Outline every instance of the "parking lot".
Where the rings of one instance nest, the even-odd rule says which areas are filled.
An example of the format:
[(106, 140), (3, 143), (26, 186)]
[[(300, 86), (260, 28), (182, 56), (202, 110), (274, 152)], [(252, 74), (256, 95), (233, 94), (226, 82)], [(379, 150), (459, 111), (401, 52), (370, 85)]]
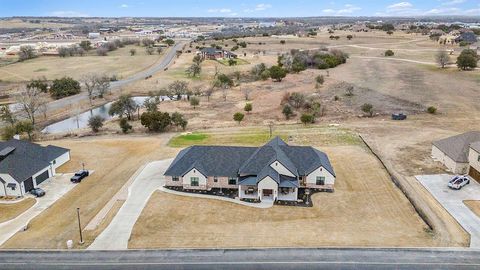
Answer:
[(463, 201), (470, 200), (480, 200), (480, 184), (474, 180), (471, 180), (469, 185), (464, 186), (461, 190), (453, 190), (447, 187), (449, 180), (454, 176), (445, 174), (440, 175), (424, 175), (416, 176), (416, 178), (436, 199), (459, 223), (471, 236), (470, 247), (475, 248), (480, 248), (480, 218), (465, 205)]

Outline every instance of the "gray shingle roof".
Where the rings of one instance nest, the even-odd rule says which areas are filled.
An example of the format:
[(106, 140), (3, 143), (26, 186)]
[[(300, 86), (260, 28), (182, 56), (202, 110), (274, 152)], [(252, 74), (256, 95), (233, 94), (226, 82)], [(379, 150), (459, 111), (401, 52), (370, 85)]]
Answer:
[[(296, 176), (309, 174), (314, 170), (322, 166), (334, 176), (335, 174), (326, 154), (311, 147), (301, 146), (290, 146), (277, 137), (262, 147), (242, 147), (220, 146), (193, 146), (183, 150), (179, 153), (165, 173), (165, 175), (174, 176), (182, 176), (194, 168), (198, 169), (201, 173), (207, 176), (225, 176), (232, 177), (241, 176), (240, 183), (256, 183), (267, 175), (271, 177), (280, 184), (281, 182), (279, 174), (270, 166), (274, 161), (278, 161)], [(256, 175), (257, 179), (247, 177)]]
[(44, 147), (30, 142), (13, 139), (5, 142), (0, 142), (0, 150), (8, 148), (16, 148), (14, 150), (0, 160), (0, 173), (10, 174), (16, 181), (20, 183), (26, 180), (34, 174), (49, 166), (52, 161), (70, 150), (64, 148), (53, 146)]
[(454, 136), (433, 142), (434, 147), (435, 146), (446, 155), (456, 162), (463, 163), (468, 163), (468, 152), (471, 144), (480, 141), (480, 131), (471, 131), (465, 133)]
[(480, 153), (480, 141), (476, 142), (475, 142), (470, 145), (471, 148), (479, 153)]

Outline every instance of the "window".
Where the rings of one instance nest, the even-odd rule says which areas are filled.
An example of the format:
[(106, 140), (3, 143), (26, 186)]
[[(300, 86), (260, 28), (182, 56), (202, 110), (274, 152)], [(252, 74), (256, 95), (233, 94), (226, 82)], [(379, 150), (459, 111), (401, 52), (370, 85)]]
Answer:
[(56, 164), (56, 160), (53, 160), (52, 164), (53, 163), (54, 166)]
[(218, 181), (218, 177), (216, 176), (214, 176), (213, 180), (216, 184)]
[(480, 154), (478, 157), (478, 161), (480, 162)]
[(237, 183), (237, 178), (233, 177), (229, 177), (228, 182), (229, 185), (236, 185)]
[(192, 177), (190, 178), (191, 182), (191, 186), (199, 186), (199, 178), (197, 177)]
[(179, 177), (177, 176), (173, 176), (172, 179), (172, 181), (179, 181)]
[(316, 185), (325, 185), (325, 177), (321, 176), (317, 176), (316, 179)]

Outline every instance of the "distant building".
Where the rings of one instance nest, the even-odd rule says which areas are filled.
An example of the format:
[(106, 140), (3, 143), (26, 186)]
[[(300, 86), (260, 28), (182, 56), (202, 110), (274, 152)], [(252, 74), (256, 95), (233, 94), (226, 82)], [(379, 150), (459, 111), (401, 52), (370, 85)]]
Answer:
[(465, 42), (469, 44), (472, 44), (477, 42), (477, 36), (472, 32), (462, 32), (456, 39), (455, 37), (455, 42), (459, 43), (461, 42)]
[(91, 39), (96, 39), (100, 38), (100, 33), (96, 32), (90, 32), (92, 33), (88, 33), (88, 38)]
[(200, 50), (200, 55), (201, 55), (203, 59), (217, 59), (224, 58), (228, 59), (237, 58), (237, 55), (229, 51), (221, 49), (211, 48), (213, 47), (207, 47), (209, 48), (204, 48)]

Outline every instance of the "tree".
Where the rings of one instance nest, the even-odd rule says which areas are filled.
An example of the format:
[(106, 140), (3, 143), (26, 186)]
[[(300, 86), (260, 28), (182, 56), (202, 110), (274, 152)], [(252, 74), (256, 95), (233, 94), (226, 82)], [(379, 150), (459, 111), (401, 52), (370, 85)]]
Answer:
[(23, 61), (37, 57), (37, 56), (33, 47), (28, 45), (24, 46), (21, 46), (18, 54), (19, 58), (19, 61)]
[(160, 55), (163, 51), (164, 50), (160, 47), (157, 47), (156, 51), (158, 55), (159, 54)]
[(200, 101), (198, 97), (191, 97), (190, 100), (190, 105), (193, 106), (194, 109), (196, 109), (196, 105), (197, 107), (200, 103)]
[(369, 103), (366, 103), (361, 106), (361, 110), (365, 113), (367, 113), (371, 118), (373, 115), (373, 105)]
[(113, 116), (117, 115), (121, 117), (126, 116), (128, 120), (132, 120), (134, 115), (138, 108), (137, 104), (130, 95), (121, 95), (118, 100), (113, 103), (112, 104), (109, 110), (109, 115)]
[(184, 131), (186, 127), (188, 123), (188, 122), (181, 113), (177, 112), (173, 112), (171, 116), (171, 120), (172, 124), (176, 126), (177, 127), (181, 126)]
[(387, 31), (388, 36), (389, 35), (392, 35), (393, 33), (393, 31)]
[(479, 58), (475, 50), (469, 49), (464, 49), (460, 54), (457, 59), (457, 67), (463, 70), (473, 69), (477, 67), (477, 63)]
[(27, 116), (30, 120), (33, 125), (35, 125), (35, 119), (36, 113), (44, 107), (47, 103), (47, 99), (41, 95), (41, 89), (34, 87), (30, 88), (24, 87), (26, 88), (21, 89), (18, 94), (15, 98), (17, 102), (21, 105), (23, 111)]
[(154, 51), (155, 51), (153, 47), (146, 47), (145, 49), (147, 54), (149, 55), (153, 55)]
[(390, 50), (386, 50), (384, 54), (384, 55), (388, 57), (393, 56), (394, 56), (394, 52), (393, 51), (389, 49)]
[(14, 114), (11, 111), (9, 106), (7, 105), (1, 105), (0, 108), (0, 119), (4, 122), (9, 124), (12, 126), (16, 123), (16, 119)]
[(32, 135), (34, 131), (34, 125), (29, 121), (21, 121), (16, 124), (17, 134), (27, 133), (29, 140), (32, 140)]
[(92, 48), (91, 46), (91, 42), (87, 40), (83, 41), (81, 41), (79, 46), (83, 49), (83, 50), (88, 51)]
[(224, 74), (219, 74), (214, 82), (214, 86), (216, 87), (220, 87), (222, 88), (224, 100), (226, 101), (227, 95), (227, 90), (234, 85), (234, 83), (232, 79), (226, 75)]
[(136, 53), (137, 52), (136, 49), (132, 48), (133, 49), (129, 49), (131, 50), (129, 51), (131, 56), (134, 56)]
[(286, 41), (284, 40), (280, 40), (280, 44), (282, 44), (282, 45), (286, 43)]
[(283, 81), (281, 80), (286, 77), (287, 73), (287, 72), (284, 68), (274, 65), (276, 66), (273, 66), (269, 69), (271, 78), (275, 81), (279, 82)]
[(193, 62), (199, 65), (200, 65), (202, 61), (202, 57), (199, 55), (195, 55), (193, 58)]
[(175, 44), (175, 41), (172, 39), (167, 39), (163, 42), (169, 46), (171, 46)]
[(304, 94), (296, 92), (295, 92), (290, 95), (289, 100), (293, 106), (294, 108), (298, 109), (302, 107), (305, 103), (306, 98)]
[(143, 107), (145, 107), (147, 111), (152, 112), (152, 111), (156, 111), (158, 110), (158, 106), (160, 102), (159, 98), (157, 97), (151, 97), (147, 99), (146, 99), (143, 104)]
[(62, 77), (64, 78), (54, 80), (49, 90), (50, 93), (53, 98), (58, 99), (73, 95), (80, 93), (81, 89), (80, 84), (79, 82), (70, 77)]
[(83, 85), (84, 85), (88, 95), (91, 106), (92, 104), (92, 100), (94, 99), (95, 95), (95, 90), (97, 89), (98, 79), (96, 75), (94, 74), (86, 74), (88, 75), (84, 75), (82, 79)]
[(353, 35), (349, 35), (351, 34), (347, 35), (347, 39), (350, 40), (353, 38)]
[(352, 86), (348, 86), (345, 91), (346, 91), (345, 95), (348, 96), (353, 96), (354, 94), (354, 87)]
[(88, 121), (88, 125), (91, 129), (93, 132), (97, 133), (102, 126), (103, 128), (104, 118), (99, 115), (93, 115), (95, 116), (91, 116)]
[(206, 89), (204, 93), (207, 98), (207, 101), (208, 103), (211, 96), (213, 93), (213, 88), (210, 88), (210, 87)]
[(96, 54), (99, 56), (106, 56), (108, 55), (108, 51), (109, 51), (107, 48), (103, 47), (98, 47), (96, 50)]
[(187, 75), (188, 76), (195, 77), (201, 73), (201, 66), (199, 64), (195, 63), (194, 63), (185, 71)]
[(442, 50), (443, 51), (438, 51), (436, 55), (435, 56), (436, 62), (442, 67), (440, 68), (445, 68), (446, 64), (450, 61), (450, 58), (447, 52)]
[(310, 114), (302, 114), (300, 118), (301, 122), (305, 125), (310, 124), (308, 123), (313, 123), (314, 121), (314, 116)]
[(105, 94), (110, 87), (110, 79), (108, 76), (104, 75), (100, 77), (97, 77), (97, 88), (98, 96), (101, 98), (103, 98)]
[(159, 132), (163, 132), (171, 123), (171, 119), (169, 114), (166, 111), (165, 113), (157, 111), (152, 111), (154, 112), (146, 112), (142, 113), (141, 118), (141, 124), (146, 127), (149, 131)]
[(152, 40), (148, 38), (144, 38), (143, 40), (142, 38), (142, 42), (141, 40), (143, 46), (147, 47), (151, 47), (153, 46), (155, 42)]
[(245, 100), (249, 101), (248, 100), (250, 99), (250, 95), (251, 89), (247, 87), (245, 87), (242, 89), (244, 96)]
[(427, 112), (431, 114), (436, 114), (437, 110), (437, 108), (433, 106), (429, 106), (427, 109)]
[(319, 75), (315, 78), (316, 84), (316, 88), (320, 88), (318, 87), (324, 84), (324, 77), (323, 75)]
[(246, 103), (244, 107), (244, 111), (248, 113), (250, 113), (253, 109), (252, 103)]
[(242, 122), (244, 118), (244, 114), (240, 112), (238, 112), (234, 114), (233, 117), (234, 121), (238, 122), (240, 124), (241, 122), (241, 120)]
[(186, 94), (188, 90), (188, 84), (186, 81), (182, 81), (176, 80), (168, 86), (168, 91), (172, 94), (176, 96), (178, 100), (180, 100), (182, 96)]
[(228, 65), (231, 66), (233, 66), (237, 64), (237, 61), (233, 59), (229, 59), (228, 61)]
[(127, 119), (125, 118), (121, 118), (119, 124), (120, 127), (123, 133), (125, 134), (132, 130), (133, 129), (132, 125), (129, 124)]
[(282, 115), (283, 113), (285, 117), (288, 121), (293, 114), (293, 111), (290, 105), (286, 104), (285, 104), (282, 110)]
[(25, 86), (28, 88), (38, 88), (41, 92), (46, 93), (48, 92), (48, 85), (47, 81), (45, 77), (37, 79), (33, 79)]

